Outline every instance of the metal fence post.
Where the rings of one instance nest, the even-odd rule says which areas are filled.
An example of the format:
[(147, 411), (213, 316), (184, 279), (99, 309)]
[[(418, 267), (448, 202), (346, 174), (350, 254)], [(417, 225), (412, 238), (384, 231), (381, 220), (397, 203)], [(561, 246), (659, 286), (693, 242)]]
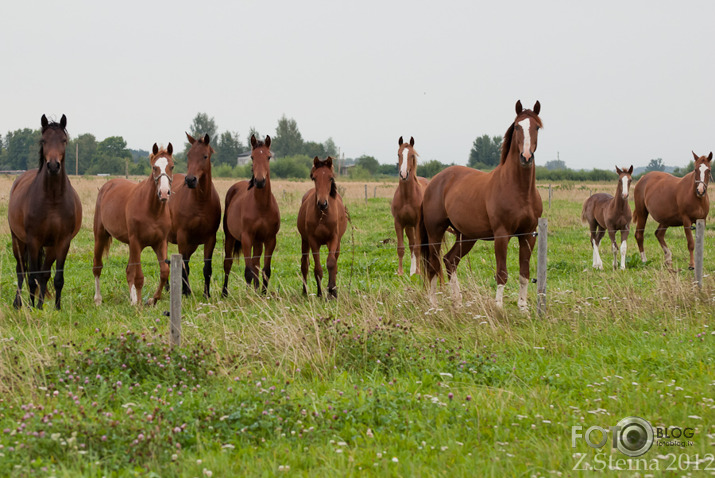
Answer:
[(171, 344), (175, 346), (180, 346), (181, 342), (181, 310), (182, 288), (182, 276), (183, 262), (181, 254), (172, 254), (171, 258), (170, 273), (170, 334)]
[(538, 315), (544, 315), (546, 311), (546, 294), (547, 272), (547, 252), (548, 220), (547, 218), (539, 218), (538, 223), (538, 245), (537, 268), (537, 311)]
[(699, 218), (696, 222), (695, 255), (694, 260), (695, 260), (694, 269), (695, 279), (699, 288), (702, 288), (704, 263), (704, 247), (705, 225), (705, 221)]

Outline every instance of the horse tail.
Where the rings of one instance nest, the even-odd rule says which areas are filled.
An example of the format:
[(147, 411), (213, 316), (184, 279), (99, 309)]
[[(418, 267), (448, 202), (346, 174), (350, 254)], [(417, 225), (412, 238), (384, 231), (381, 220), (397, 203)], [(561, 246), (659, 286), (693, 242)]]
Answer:
[(109, 236), (107, 241), (106, 242), (102, 251), (102, 255), (105, 259), (106, 258), (109, 256), (109, 252), (111, 244), (113, 239), (112, 236)]
[(589, 202), (587, 199), (584, 203), (582, 208), (581, 221), (583, 225), (587, 225), (588, 223), (587, 213), (587, 209)]

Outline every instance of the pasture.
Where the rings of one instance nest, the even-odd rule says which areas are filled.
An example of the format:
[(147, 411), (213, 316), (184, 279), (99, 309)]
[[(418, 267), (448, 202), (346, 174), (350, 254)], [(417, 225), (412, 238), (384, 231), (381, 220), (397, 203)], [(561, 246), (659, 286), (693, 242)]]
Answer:
[[(369, 183), (366, 205), (363, 183), (337, 182), (351, 216), (338, 265), (337, 301), (318, 299), (309, 273), (309, 297), (301, 296), (300, 240), (295, 224), (302, 194), (312, 186), (309, 182), (271, 181), (282, 215), (267, 298), (245, 287), (242, 259), (233, 269), (228, 298), (221, 298), (223, 231), (219, 228), (210, 301), (201, 297), (201, 253), (192, 256), (190, 281), (195, 295), (183, 301), (182, 348), (168, 348), (168, 297), (153, 307), (131, 307), (125, 275), (129, 247), (115, 240), (102, 272), (104, 304), (94, 306), (92, 220), (97, 192), (106, 179), (72, 177), (84, 210), (82, 228), (72, 243), (66, 266), (62, 310), (12, 309), (17, 280), (7, 219), (0, 220), (0, 473), (15, 476), (309, 476), (361, 475), (384, 476), (596, 476), (602, 472), (572, 471), (597, 459), (626, 458), (608, 446), (596, 451), (580, 439), (573, 448), (571, 426), (612, 426), (626, 416), (641, 416), (657, 427), (693, 427), (692, 447), (654, 446), (642, 459), (664, 471), (673, 458), (686, 453), (688, 472), (715, 466), (705, 458), (715, 440), (715, 324), (714, 233), (711, 225), (705, 232), (705, 281), (701, 291), (694, 287), (682, 228), (671, 228), (667, 235), (677, 273), (666, 270), (652, 220), (647, 223), (645, 245), (648, 262), (642, 265), (631, 231), (625, 271), (610, 269), (610, 244), (602, 243), (605, 271), (593, 271), (588, 229), (581, 224), (581, 205), (591, 191), (614, 193), (615, 184), (555, 184), (551, 209), (543, 188), (544, 214), (549, 220), (549, 247), (547, 315), (536, 316), (535, 284), (528, 285), (528, 313), (518, 311), (518, 244), (512, 239), (508, 249), (508, 273), (503, 312), (495, 309), (494, 244), (480, 241), (457, 269), (464, 299), (461, 306), (451, 303), (448, 286), (438, 288), (438, 308), (431, 308), (420, 276), (397, 276), (396, 239), (389, 205), (396, 183)], [(158, 281), (159, 268), (149, 248), (142, 255), (146, 298)], [(5, 218), (12, 177), (1, 177), (0, 211)], [(222, 201), (233, 180), (214, 180)], [(536, 256), (530, 264), (535, 277)]]

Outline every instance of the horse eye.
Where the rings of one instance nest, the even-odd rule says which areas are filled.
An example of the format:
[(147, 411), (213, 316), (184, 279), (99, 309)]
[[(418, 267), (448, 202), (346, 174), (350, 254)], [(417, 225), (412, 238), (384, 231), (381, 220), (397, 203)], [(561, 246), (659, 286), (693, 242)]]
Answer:
[(204, 155), (204, 159), (208, 159), (208, 155)]

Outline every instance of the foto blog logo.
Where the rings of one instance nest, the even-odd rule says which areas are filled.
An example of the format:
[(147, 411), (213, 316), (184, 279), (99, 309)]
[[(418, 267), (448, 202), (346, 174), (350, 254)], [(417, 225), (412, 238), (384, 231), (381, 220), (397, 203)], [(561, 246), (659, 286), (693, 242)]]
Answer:
[(630, 457), (637, 457), (643, 455), (652, 447), (654, 439), (654, 430), (650, 423), (645, 419), (638, 417), (627, 417), (619, 421), (617, 425), (606, 428), (597, 425), (589, 427), (584, 433), (581, 425), (572, 426), (572, 447), (576, 447), (577, 439), (583, 439), (591, 448), (600, 449), (609, 441), (609, 431), (612, 447), (617, 449), (622, 453)]

